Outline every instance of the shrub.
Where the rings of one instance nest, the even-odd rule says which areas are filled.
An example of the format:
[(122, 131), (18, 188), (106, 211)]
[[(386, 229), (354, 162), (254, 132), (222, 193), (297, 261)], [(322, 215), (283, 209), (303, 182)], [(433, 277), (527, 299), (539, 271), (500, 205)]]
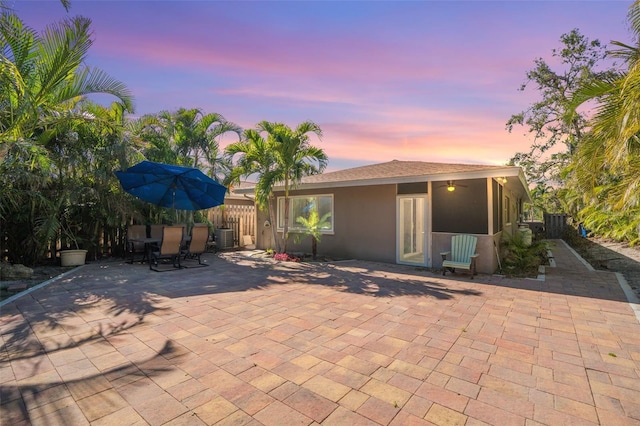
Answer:
[(533, 240), (531, 244), (527, 246), (523, 233), (517, 232), (514, 236), (503, 240), (502, 247), (505, 252), (504, 259), (504, 268), (507, 275), (519, 277), (537, 274), (538, 268), (541, 265), (547, 263), (547, 246), (544, 240), (537, 239)]

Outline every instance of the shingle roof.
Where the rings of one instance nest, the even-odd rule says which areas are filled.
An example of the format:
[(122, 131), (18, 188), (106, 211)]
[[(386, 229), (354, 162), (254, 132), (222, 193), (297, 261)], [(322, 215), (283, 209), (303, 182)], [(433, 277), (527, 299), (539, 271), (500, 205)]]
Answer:
[(302, 184), (326, 184), (342, 182), (376, 180), (413, 177), (424, 177), (436, 175), (450, 174), (461, 174), (475, 172), (503, 171), (512, 169), (517, 174), (518, 167), (472, 164), (454, 164), (438, 163), (415, 161), (402, 161), (394, 160), (389, 162), (369, 165), (311, 176), (303, 178)]
[[(418, 182), (470, 179), (493, 177), (516, 177), (516, 179), (509, 179), (508, 186), (528, 199), (528, 192), (525, 178), (520, 167), (474, 164), (454, 164), (412, 161), (402, 161), (394, 160), (388, 162), (352, 168), (333, 172), (329, 172), (306, 177), (297, 185), (296, 189), (328, 188)], [(254, 192), (248, 186), (236, 190), (240, 193)], [(282, 190), (282, 187), (276, 187), (275, 190)]]

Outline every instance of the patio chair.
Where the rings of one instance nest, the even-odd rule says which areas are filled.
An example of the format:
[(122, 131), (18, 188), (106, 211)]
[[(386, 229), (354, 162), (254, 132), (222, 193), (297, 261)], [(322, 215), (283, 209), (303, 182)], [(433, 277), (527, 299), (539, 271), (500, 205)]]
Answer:
[(183, 231), (183, 237), (182, 246), (183, 250), (185, 248), (189, 238), (190, 238), (189, 235), (187, 225), (186, 223), (180, 223), (172, 225), (182, 227)]
[(144, 242), (140, 241), (131, 241), (133, 240), (146, 238), (146, 225), (132, 225), (127, 228), (126, 254), (130, 255), (130, 261), (129, 263), (133, 264), (135, 259), (135, 255), (139, 253), (142, 254), (142, 258), (144, 261), (146, 254), (146, 247)]
[(182, 227), (185, 231), (186, 233), (187, 228), (187, 224), (185, 223), (177, 223), (172, 226), (178, 226)]
[[(181, 245), (183, 237), (183, 228), (180, 226), (164, 226), (163, 229), (161, 242), (158, 248), (155, 248), (150, 251), (149, 266), (151, 270), (162, 272), (169, 270), (173, 270), (182, 268), (180, 262), (181, 254)], [(174, 269), (158, 269), (159, 259), (171, 259)]]
[(189, 241), (186, 249), (182, 252), (185, 260), (188, 259), (197, 259), (200, 266), (209, 266), (208, 264), (202, 263), (201, 258), (201, 254), (206, 251), (208, 238), (209, 238), (208, 227), (204, 226), (193, 226), (191, 230), (191, 237)]
[(153, 238), (161, 239), (163, 235), (163, 231), (164, 225), (160, 225), (152, 224), (154, 225), (150, 225), (150, 237)]
[[(443, 276), (446, 275), (447, 269), (454, 273), (456, 269), (465, 269), (471, 271), (471, 279), (476, 273), (476, 262), (479, 254), (475, 253), (477, 241), (477, 237), (470, 235), (460, 234), (452, 237), (451, 241), (451, 251), (440, 253), (442, 257)], [(447, 255), (451, 255), (451, 260), (447, 260)]]

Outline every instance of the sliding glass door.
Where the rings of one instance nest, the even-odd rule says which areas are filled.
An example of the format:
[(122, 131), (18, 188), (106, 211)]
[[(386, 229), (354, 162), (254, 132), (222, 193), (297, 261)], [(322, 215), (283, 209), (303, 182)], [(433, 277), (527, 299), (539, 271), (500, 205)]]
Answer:
[(427, 197), (422, 195), (413, 195), (409, 196), (399, 196), (397, 199), (397, 259), (398, 263), (416, 264), (416, 265), (427, 266)]

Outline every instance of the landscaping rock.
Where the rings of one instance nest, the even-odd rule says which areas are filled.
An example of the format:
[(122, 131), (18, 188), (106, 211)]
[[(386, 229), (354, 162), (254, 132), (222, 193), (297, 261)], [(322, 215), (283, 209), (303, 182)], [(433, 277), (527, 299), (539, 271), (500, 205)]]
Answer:
[(33, 269), (25, 266), (21, 264), (14, 264), (4, 263), (0, 263), (0, 280), (10, 281), (15, 280), (30, 279), (34, 273)]

